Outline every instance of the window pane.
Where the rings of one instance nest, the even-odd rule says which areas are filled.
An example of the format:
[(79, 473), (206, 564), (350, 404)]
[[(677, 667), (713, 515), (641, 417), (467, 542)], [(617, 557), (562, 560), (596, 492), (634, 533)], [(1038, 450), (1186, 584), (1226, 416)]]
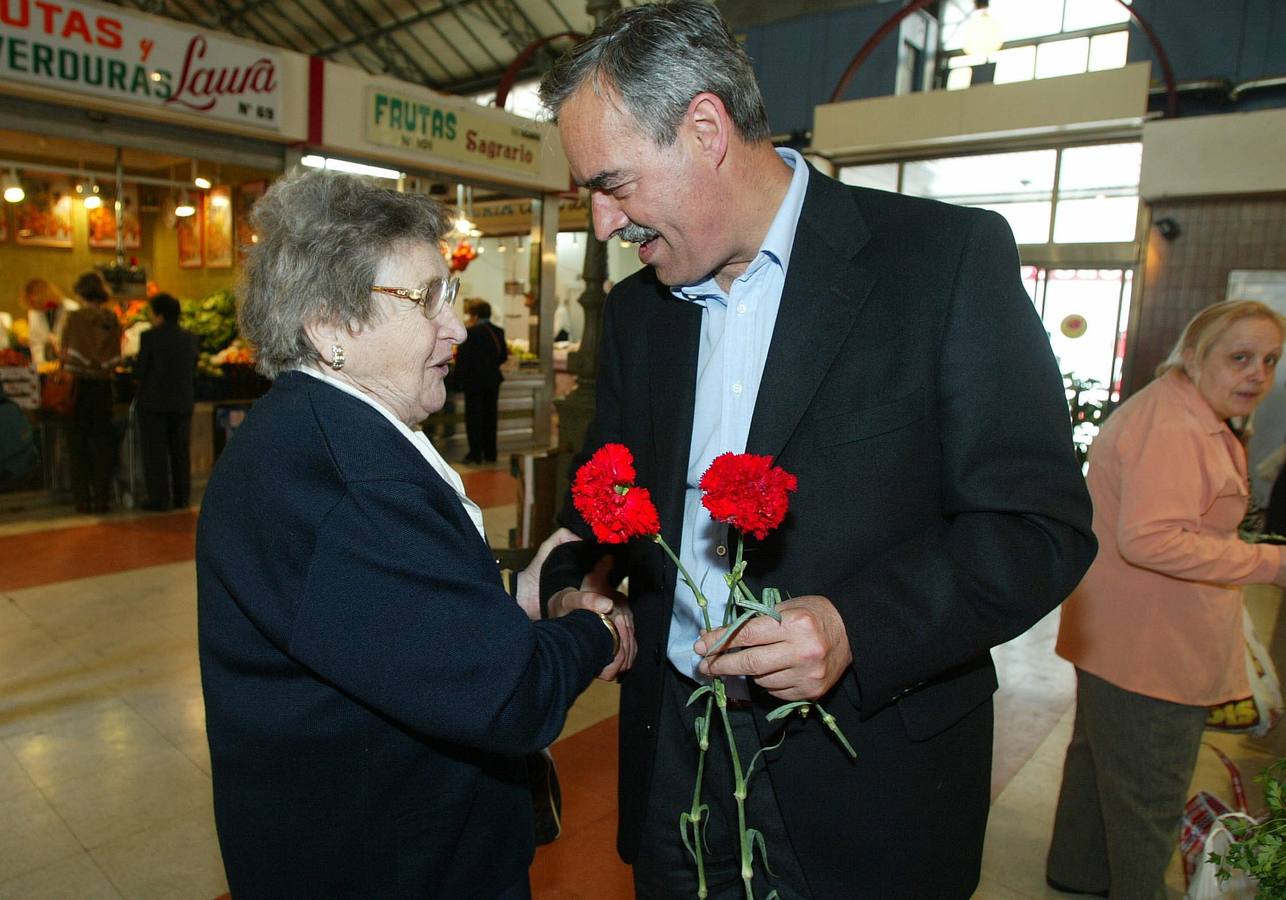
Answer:
[(1021, 271), (1021, 278), (1023, 285), (1039, 314), (1041, 310), (1042, 302), (1038, 295), (1043, 285), (1044, 270), (1035, 266), (1022, 266)]
[(1107, 34), (1093, 36), (1090, 40), (1090, 45), (1088, 71), (1096, 71), (1123, 67), (1127, 61), (1129, 31), (1120, 31)]
[(970, 87), (972, 78), (972, 68), (966, 66), (956, 68), (951, 68), (947, 77), (946, 86), (946, 90), (960, 90)]
[(1039, 79), (1082, 73), (1086, 71), (1089, 43), (1089, 38), (1078, 38), (1069, 40), (1047, 42), (1039, 45), (1035, 71), (1035, 77)]
[(1104, 196), (1085, 200), (1060, 200), (1058, 204), (1054, 232), (1054, 243), (1079, 243), (1124, 242), (1134, 241), (1137, 221), (1138, 200), (1137, 196), (1117, 197)]
[(1128, 22), (1130, 18), (1129, 11), (1116, 0), (1073, 0), (1066, 4), (1065, 16), (1063, 26), (1063, 31), (1074, 31), (1112, 24)]
[(1033, 79), (1036, 56), (1036, 46), (1026, 46), (1012, 49), (1003, 49), (995, 55), (996, 63), (994, 82), (998, 84), (1025, 81)]
[(1141, 143), (1134, 142), (1070, 148), (1063, 150), (1059, 183), (1060, 197), (1069, 196), (1075, 198), (1077, 191), (1112, 189), (1116, 195), (1136, 193), (1139, 181), (1141, 158)]
[(947, 158), (905, 163), (903, 193), (941, 199), (968, 205), (1023, 200), (1047, 199), (1052, 193), (1056, 153), (1053, 149)]
[(943, 50), (957, 50), (962, 48), (964, 35), (963, 23), (974, 9), (973, 0), (947, 0), (942, 4), (941, 15), (941, 23), (942, 45)]
[(1045, 309), (1043, 320), (1061, 371), (1083, 380), (1095, 379), (1105, 389), (1110, 385), (1113, 374), (1117, 336), (1117, 315), (1123, 274), (1121, 270), (1079, 270), (1057, 269), (1048, 271), (1045, 287)]
[(1044, 244), (1048, 242), (1049, 234), (1049, 223), (1052, 205), (1050, 201), (1027, 202), (992, 204), (972, 204), (979, 207), (992, 210), (1003, 216), (1008, 221), (1017, 244)]
[(990, 7), (991, 14), (1000, 25), (1006, 41), (1058, 33), (1061, 29), (1063, 13), (1063, 0), (992, 0)]
[(839, 178), (841, 182), (851, 185), (896, 192), (898, 167), (897, 163), (878, 164), (842, 167), (839, 171)]

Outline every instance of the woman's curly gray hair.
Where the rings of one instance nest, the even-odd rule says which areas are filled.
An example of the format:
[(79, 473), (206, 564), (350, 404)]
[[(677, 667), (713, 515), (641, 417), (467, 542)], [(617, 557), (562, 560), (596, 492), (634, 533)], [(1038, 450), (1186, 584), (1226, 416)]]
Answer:
[(250, 220), (259, 240), (248, 249), (242, 270), (239, 294), (239, 319), (242, 336), (255, 347), (258, 370), (268, 377), (320, 359), (305, 331), (311, 325), (331, 322), (355, 327), (373, 322), (377, 308), (370, 291), (380, 263), (405, 243), (437, 243), (450, 226), (446, 210), (439, 202), (423, 195), (396, 192), (364, 177), (326, 170), (302, 170), (279, 179), (254, 206)]

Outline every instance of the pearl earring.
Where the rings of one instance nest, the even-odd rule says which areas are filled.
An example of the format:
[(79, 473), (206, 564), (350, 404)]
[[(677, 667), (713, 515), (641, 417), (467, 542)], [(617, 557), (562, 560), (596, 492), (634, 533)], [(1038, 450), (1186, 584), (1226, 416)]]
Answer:
[(333, 371), (339, 371), (344, 367), (346, 360), (344, 348), (337, 343), (332, 345), (331, 350), (332, 357), (329, 364)]

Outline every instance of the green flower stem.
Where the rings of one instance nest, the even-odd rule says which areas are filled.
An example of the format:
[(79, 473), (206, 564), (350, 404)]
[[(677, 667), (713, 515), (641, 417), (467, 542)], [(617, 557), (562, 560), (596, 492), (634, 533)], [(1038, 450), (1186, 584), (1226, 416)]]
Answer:
[(843, 733), (838, 727), (835, 717), (824, 709), (819, 703), (813, 701), (812, 705), (820, 712), (823, 723), (833, 734), (839, 741), (852, 759), (856, 759), (857, 755), (854, 749)]
[(704, 717), (703, 733), (699, 736), (699, 750), (698, 765), (689, 817), (693, 832), (691, 848), (697, 868), (698, 882), (698, 899), (703, 900), (708, 897), (703, 855), (704, 839), (704, 814), (700, 800), (705, 760), (708, 747), (708, 734), (714, 696), (709, 696), (707, 700)]
[(712, 630), (712, 625), (709, 614), (708, 603), (704, 595), (679, 558), (672, 550), (659, 532), (652, 538), (675, 564), (680, 575), (692, 591), (701, 610), (706, 631)]
[(725, 730), (734, 777), (734, 799), (737, 805), (739, 845), (741, 864), (741, 874), (747, 900), (753, 900), (753, 862), (751, 845), (747, 831), (745, 811), (745, 804), (748, 793), (747, 781), (743, 773), (733, 730), (728, 713), (726, 693), (722, 680), (716, 677), (714, 695)]

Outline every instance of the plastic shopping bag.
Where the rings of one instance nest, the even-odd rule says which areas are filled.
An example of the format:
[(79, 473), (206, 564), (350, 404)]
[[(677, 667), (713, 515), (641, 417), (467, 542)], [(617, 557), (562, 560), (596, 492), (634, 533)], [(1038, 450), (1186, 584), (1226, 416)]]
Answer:
[(1283, 715), (1283, 699), (1278, 675), (1266, 649), (1255, 633), (1249, 614), (1243, 608), (1243, 630), (1247, 676), (1251, 687), (1251, 695), (1210, 707), (1206, 727), (1214, 730), (1249, 733), (1259, 736), (1267, 734)]

